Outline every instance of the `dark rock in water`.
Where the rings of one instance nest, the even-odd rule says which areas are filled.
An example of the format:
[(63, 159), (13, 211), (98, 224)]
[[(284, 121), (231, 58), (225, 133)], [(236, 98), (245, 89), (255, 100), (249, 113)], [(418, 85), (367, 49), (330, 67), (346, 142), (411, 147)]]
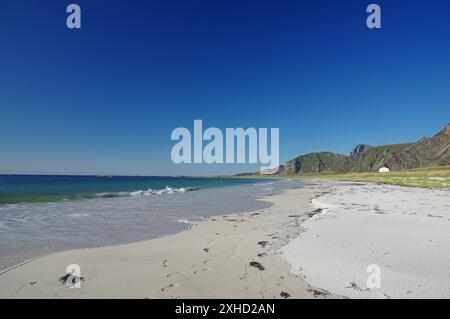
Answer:
[(258, 269), (261, 271), (263, 271), (265, 268), (262, 264), (258, 262), (253, 261), (249, 263), (249, 265)]

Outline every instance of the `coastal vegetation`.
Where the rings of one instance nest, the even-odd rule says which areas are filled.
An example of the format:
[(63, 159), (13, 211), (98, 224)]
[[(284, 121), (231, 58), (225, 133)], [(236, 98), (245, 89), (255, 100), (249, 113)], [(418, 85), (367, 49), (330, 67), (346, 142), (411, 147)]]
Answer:
[[(278, 173), (272, 176), (264, 174), (252, 173), (239, 174), (240, 177), (259, 177), (266, 178), (270, 177), (281, 178), (325, 179), (347, 181), (371, 182), (405, 186), (431, 188), (450, 189), (450, 123), (432, 137), (425, 137), (417, 142), (378, 146), (372, 146), (365, 144), (358, 145), (347, 155), (325, 152), (310, 153), (301, 155), (279, 167)], [(380, 168), (390, 171), (386, 173), (379, 173)]]
[(348, 173), (330, 174), (322, 173), (316, 174), (312, 173), (304, 174), (288, 174), (266, 175), (247, 175), (241, 177), (250, 178), (285, 178), (308, 179), (319, 179), (343, 181), (370, 182), (403, 186), (429, 188), (450, 189), (450, 166), (445, 166), (441, 167), (420, 169), (413, 169), (393, 171), (386, 173), (371, 172), (361, 173)]
[(314, 178), (345, 181), (370, 182), (413, 187), (436, 188), (446, 188), (450, 189), (450, 166), (444, 166), (446, 167), (441, 167), (422, 169), (415, 169), (395, 171), (387, 173), (370, 172), (366, 173), (327, 174), (314, 174), (292, 175), (280, 175), (277, 177), (302, 178)]

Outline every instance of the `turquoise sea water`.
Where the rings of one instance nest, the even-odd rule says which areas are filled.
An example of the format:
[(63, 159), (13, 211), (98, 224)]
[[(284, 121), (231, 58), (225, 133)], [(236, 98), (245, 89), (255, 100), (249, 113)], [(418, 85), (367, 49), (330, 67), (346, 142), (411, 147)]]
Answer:
[(276, 180), (152, 177), (106, 177), (84, 176), (0, 176), (0, 185), (0, 272), (29, 259), (58, 251), (73, 249), (115, 245), (135, 242), (172, 234), (187, 229), (192, 222), (200, 220), (204, 217), (263, 209), (271, 204), (260, 199), (290, 188), (303, 186), (306, 182), (297, 180)]
[(69, 176), (29, 175), (0, 175), (0, 204), (9, 204), (27, 202), (50, 202), (64, 200), (86, 199), (90, 198), (107, 197), (119, 197), (126, 196), (149, 195), (168, 192), (181, 192), (214, 187), (255, 183), (256, 181), (251, 179), (213, 178), (160, 177), (118, 176)]

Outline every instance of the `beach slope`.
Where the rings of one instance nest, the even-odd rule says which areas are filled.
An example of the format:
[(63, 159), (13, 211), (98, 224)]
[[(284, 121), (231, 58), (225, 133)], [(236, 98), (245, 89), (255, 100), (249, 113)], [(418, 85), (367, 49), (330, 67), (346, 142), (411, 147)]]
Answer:
[[(325, 291), (311, 287), (297, 275), (290, 272), (290, 265), (281, 257), (280, 248), (298, 235), (302, 231), (300, 223), (311, 216), (313, 209), (310, 205), (312, 199), (326, 192), (328, 187), (318, 184), (290, 190), (265, 198), (273, 204), (270, 208), (257, 211), (224, 216), (211, 217), (194, 224), (191, 229), (174, 235), (138, 243), (112, 247), (68, 251), (54, 254), (34, 260), (0, 275), (0, 298), (302, 298), (333, 297)], [(66, 274), (66, 267), (72, 263), (80, 266), (82, 279), (81, 288), (67, 288), (60, 279)]]

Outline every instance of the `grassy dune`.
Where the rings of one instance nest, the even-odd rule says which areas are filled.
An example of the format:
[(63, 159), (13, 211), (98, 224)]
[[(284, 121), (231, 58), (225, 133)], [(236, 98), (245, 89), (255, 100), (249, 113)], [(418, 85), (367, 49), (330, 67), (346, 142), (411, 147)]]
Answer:
[[(276, 175), (262, 175), (240, 176), (240, 178), (287, 178), (310, 179), (324, 179), (346, 181), (350, 181), (371, 182), (388, 184), (405, 186), (429, 188), (446, 188), (450, 189), (450, 166), (443, 167), (404, 170), (398, 171), (393, 171), (389, 173), (356, 173), (334, 174), (320, 174)], [(235, 176), (222, 176), (227, 177), (239, 178)]]
[(382, 183), (395, 185), (430, 188), (450, 188), (450, 166), (422, 169), (416, 169), (397, 171), (393, 171), (389, 173), (358, 173), (336, 174), (313, 174), (291, 175), (279, 175), (279, 177), (296, 178), (318, 178), (334, 180), (370, 182)]

